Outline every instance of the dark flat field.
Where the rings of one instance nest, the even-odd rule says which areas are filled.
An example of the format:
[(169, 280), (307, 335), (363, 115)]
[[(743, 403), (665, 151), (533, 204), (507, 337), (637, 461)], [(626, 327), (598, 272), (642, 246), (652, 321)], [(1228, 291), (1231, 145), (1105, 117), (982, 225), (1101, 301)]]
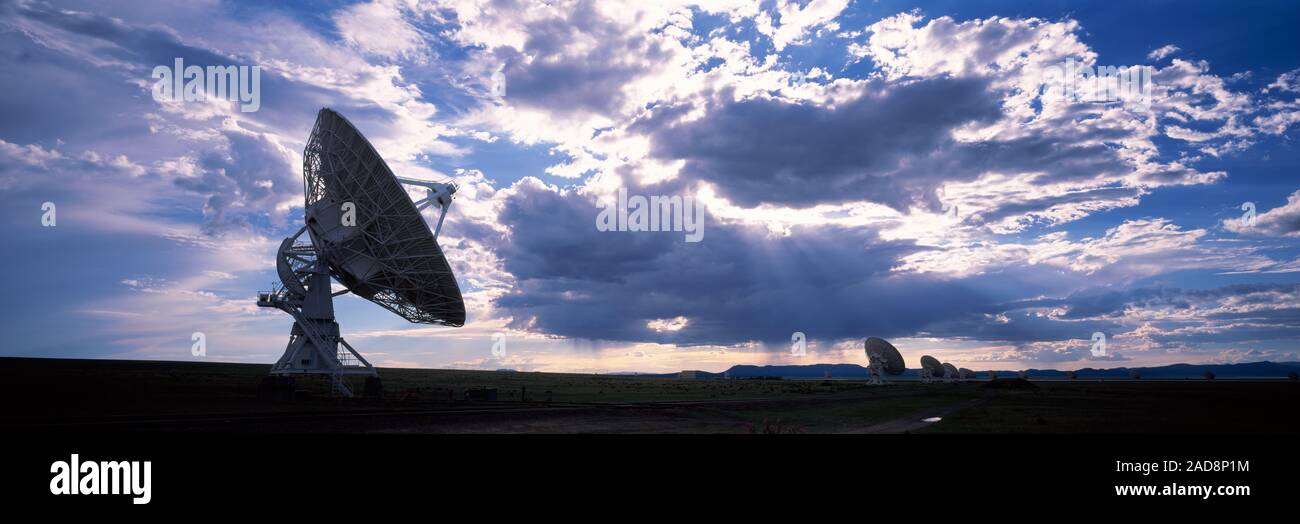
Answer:
[[(381, 399), (327, 399), (323, 384), (300, 384), (300, 388), (316, 392), (294, 401), (270, 401), (257, 398), (258, 385), (270, 365), (210, 363), (0, 358), (0, 380), (12, 393), (0, 430), (21, 432), (108, 431), (503, 433), (1130, 433), (1219, 434), (1300, 433), (1295, 407), (1300, 404), (1300, 382), (1283, 380), (1032, 381), (1027, 388), (992, 388), (986, 380), (947, 384), (901, 382), (879, 387), (848, 380), (695, 380), (602, 375), (414, 369), (381, 369), (386, 395)], [(497, 401), (463, 401), (466, 389), (497, 387)]]

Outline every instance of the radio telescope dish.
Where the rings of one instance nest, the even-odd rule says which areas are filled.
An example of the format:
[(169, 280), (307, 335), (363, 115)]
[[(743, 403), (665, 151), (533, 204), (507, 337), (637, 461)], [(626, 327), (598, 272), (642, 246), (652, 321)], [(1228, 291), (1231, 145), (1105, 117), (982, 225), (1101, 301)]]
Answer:
[(866, 354), (869, 360), (869, 368), (871, 375), (870, 384), (883, 384), (883, 375), (899, 375), (906, 371), (905, 363), (901, 354), (892, 344), (878, 337), (869, 337), (864, 344)]
[(921, 357), (920, 363), (921, 367), (922, 379), (927, 382), (934, 379), (943, 377), (945, 373), (942, 365), (936, 358), (926, 355)]
[(951, 381), (956, 380), (959, 376), (959, 372), (957, 368), (953, 365), (949, 363), (942, 363), (941, 365), (944, 373), (944, 377), (946, 381)]
[[(352, 391), (342, 379), (346, 376), (367, 376), (367, 393), (379, 393), (378, 372), (340, 336), (332, 305), (333, 296), (349, 291), (375, 303), (412, 322), (458, 327), (464, 325), (466, 312), (458, 284), (436, 240), (453, 198), (457, 185), (396, 177), (366, 138), (347, 119), (330, 109), (321, 109), (303, 154), (305, 225), (281, 243), (277, 257), (277, 273), (282, 283), (269, 292), (259, 293), (258, 306), (282, 309), (295, 319), (286, 352), (272, 368), (271, 377), (319, 374), (330, 376), (335, 393), (352, 397)], [(432, 233), (421, 215), (420, 209), (436, 205), (442, 212)], [(424, 187), (428, 197), (413, 202), (402, 184)], [(346, 287), (347, 291), (332, 293), (331, 277)], [(310, 242), (298, 242), (305, 232)]]
[[(443, 212), (436, 227), (440, 229), (456, 186), (397, 178), (372, 146), (346, 118), (327, 108), (319, 112), (315, 127), (304, 151), (304, 170), (306, 201), (306, 220), (312, 240), (325, 255), (331, 274), (356, 295), (376, 303), (413, 322), (460, 327), (465, 322), (465, 308), (459, 288), (447, 261), (419, 211), (431, 204), (439, 204)], [(429, 197), (413, 203), (401, 183), (426, 186), (432, 191)], [(355, 226), (341, 226), (344, 203), (354, 204)]]

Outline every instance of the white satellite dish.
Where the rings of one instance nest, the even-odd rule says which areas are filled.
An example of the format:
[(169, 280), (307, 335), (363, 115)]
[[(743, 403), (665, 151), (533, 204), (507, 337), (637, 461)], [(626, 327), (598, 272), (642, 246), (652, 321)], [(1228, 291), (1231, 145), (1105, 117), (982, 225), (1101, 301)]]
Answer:
[[(354, 395), (344, 378), (351, 376), (365, 376), (367, 395), (379, 395), (382, 386), (375, 368), (343, 339), (335, 319), (332, 298), (347, 291), (370, 300), (412, 322), (458, 327), (465, 323), (465, 306), (456, 280), (436, 240), (457, 187), (452, 184), (397, 178), (362, 134), (346, 118), (327, 108), (320, 111), (304, 152), (305, 225), (281, 243), (277, 257), (277, 272), (282, 283), (269, 292), (259, 293), (257, 306), (278, 308), (294, 317), (289, 344), (265, 383), (272, 389), (292, 387), (292, 376), (321, 375), (329, 377), (333, 393), (348, 397)], [(442, 210), (435, 230), (431, 232), (419, 210), (434, 204)], [(428, 197), (413, 203), (402, 183), (427, 188)], [(344, 292), (332, 293), (331, 277), (347, 288)], [(297, 242), (304, 232), (309, 234), (310, 243)]]
[(876, 337), (869, 337), (864, 343), (865, 351), (869, 360), (870, 384), (877, 385), (884, 383), (884, 375), (899, 375), (906, 371), (905, 362), (899, 351), (891, 344), (883, 339)]

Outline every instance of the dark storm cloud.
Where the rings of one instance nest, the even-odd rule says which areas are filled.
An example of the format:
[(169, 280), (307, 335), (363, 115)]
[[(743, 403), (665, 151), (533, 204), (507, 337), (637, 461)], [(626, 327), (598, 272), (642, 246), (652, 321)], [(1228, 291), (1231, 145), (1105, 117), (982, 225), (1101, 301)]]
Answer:
[[(1242, 284), (1203, 290), (1156, 288), (1081, 292), (1057, 299), (1020, 300), (1024, 296), (1053, 293), (1042, 277), (1051, 269), (1031, 266), (952, 280), (925, 274), (890, 273), (904, 256), (926, 249), (907, 241), (886, 241), (871, 228), (795, 227), (789, 236), (773, 236), (762, 228), (720, 223), (715, 216), (706, 217), (704, 242), (684, 243), (681, 233), (600, 232), (594, 227), (598, 209), (588, 197), (571, 191), (559, 192), (526, 178), (511, 189), (500, 218), (510, 233), (496, 246), (506, 269), (518, 279), (514, 289), (495, 303), (513, 318), (515, 326), (570, 338), (684, 344), (733, 344), (757, 340), (778, 346), (797, 330), (817, 339), (918, 336), (1009, 343), (1025, 348), (1035, 343), (1089, 339), (1097, 330), (1113, 336), (1133, 330), (1124, 320), (1127, 308), (1203, 308), (1206, 322), (1219, 323), (1234, 334), (1157, 334), (1152, 340), (1252, 340), (1258, 337), (1290, 337), (1294, 331), (1286, 317), (1296, 305), (1258, 306), (1253, 314), (1211, 309), (1230, 301), (1234, 307), (1271, 304), (1282, 294), (1295, 294), (1300, 284)], [(629, 194), (668, 194), (686, 187), (687, 182), (678, 179), (663, 185), (629, 187)], [(688, 326), (676, 332), (656, 332), (645, 325), (651, 320), (688, 318)], [(1086, 350), (1056, 348), (1039, 359), (1077, 360)], [(1237, 328), (1233, 323), (1272, 323), (1272, 328)], [(1047, 316), (1040, 308), (1063, 309), (1059, 316)], [(1166, 321), (1166, 330), (1179, 326)]]
[[(760, 204), (803, 206), (869, 200), (900, 209), (919, 203), (936, 209), (935, 189), (946, 181), (970, 181), (986, 173), (1042, 172), (1035, 183), (1082, 182), (1123, 175), (1133, 168), (1105, 143), (1127, 137), (1132, 131), (1099, 125), (1083, 126), (1066, 119), (1046, 129), (1069, 129), (1069, 133), (1047, 131), (1017, 138), (961, 142), (951, 139), (953, 130), (969, 123), (991, 124), (1001, 117), (999, 95), (988, 90), (987, 80), (976, 78), (940, 78), (897, 85), (883, 90), (873, 83), (860, 98), (841, 105), (825, 107), (762, 97), (733, 101), (730, 91), (714, 97), (704, 118), (679, 124), (674, 121), (690, 108), (683, 105), (661, 107), (629, 128), (653, 139), (652, 155), (664, 159), (686, 161), (682, 174), (713, 183), (731, 202), (748, 207)], [(1010, 202), (981, 216), (987, 220), (1050, 207), (1059, 204), (1138, 195), (1136, 188), (1111, 187), (1022, 202)], [(1167, 174), (1166, 178), (1187, 175), (1181, 171)]]
[(564, 195), (527, 184), (520, 186), (521, 192), (507, 201), (500, 216), (501, 221), (511, 227), (511, 243), (501, 247), (506, 250), (506, 269), (520, 279), (586, 279), (597, 281), (614, 282), (651, 271), (667, 261), (674, 243), (681, 241), (681, 235), (672, 233), (622, 234), (597, 231), (594, 226), (597, 208), (572, 193)]
[(724, 196), (744, 207), (764, 203), (809, 204), (869, 199), (899, 208), (920, 198), (944, 174), (936, 173), (921, 177), (896, 177), (891, 174), (907, 168), (909, 163), (937, 149), (951, 146), (949, 135), (953, 128), (969, 122), (991, 122), (999, 116), (997, 99), (986, 93), (987, 83), (978, 79), (937, 79), (898, 86), (879, 94), (867, 94), (836, 108), (755, 98), (732, 102), (730, 92), (723, 92), (710, 106), (705, 118), (677, 125), (660, 115), (632, 127), (649, 132), (654, 144), (652, 153), (659, 158), (687, 160), (682, 173), (716, 184)]
[[(800, 231), (787, 238), (765, 238), (765, 232), (720, 224), (713, 217), (705, 217), (704, 242), (684, 243), (683, 232), (600, 232), (595, 228), (596, 206), (584, 196), (571, 193), (558, 195), (525, 178), (507, 202), (501, 220), (511, 230), (509, 244), (500, 246), (505, 268), (519, 279), (518, 289), (498, 301), (498, 305), (514, 312), (516, 322), (536, 321), (536, 328), (556, 335), (607, 340), (653, 340), (686, 343), (728, 343), (756, 340), (788, 339), (792, 331), (818, 331), (829, 336), (831, 331), (856, 330), (870, 299), (857, 295), (869, 279), (883, 279), (896, 258), (914, 250), (905, 244), (880, 241), (874, 233), (860, 230)], [(690, 326), (676, 333), (660, 334), (645, 328), (646, 321), (681, 316), (690, 318)], [(662, 194), (648, 188), (632, 188), (631, 194)], [(875, 294), (907, 292), (880, 288)]]
[[(507, 199), (500, 219), (511, 233), (496, 246), (506, 269), (517, 278), (517, 286), (495, 304), (513, 316), (516, 326), (572, 338), (688, 344), (732, 344), (750, 341), (781, 342), (796, 330), (821, 340), (874, 336), (897, 337), (922, 333), (976, 340), (1009, 340), (1023, 342), (1087, 338), (1093, 331), (1115, 329), (1110, 321), (1069, 322), (1021, 314), (998, 320), (1003, 306), (1027, 291), (990, 275), (957, 281), (890, 273), (901, 257), (921, 250), (910, 242), (885, 241), (869, 228), (795, 228), (788, 237), (771, 236), (761, 228), (719, 223), (715, 217), (706, 217), (704, 242), (686, 243), (681, 233), (600, 232), (594, 227), (598, 209), (587, 197), (571, 192), (559, 194), (531, 179), (522, 180)], [(658, 333), (645, 326), (649, 320), (686, 317), (690, 323), (681, 331)], [(666, 194), (662, 186), (631, 187), (630, 194)]]

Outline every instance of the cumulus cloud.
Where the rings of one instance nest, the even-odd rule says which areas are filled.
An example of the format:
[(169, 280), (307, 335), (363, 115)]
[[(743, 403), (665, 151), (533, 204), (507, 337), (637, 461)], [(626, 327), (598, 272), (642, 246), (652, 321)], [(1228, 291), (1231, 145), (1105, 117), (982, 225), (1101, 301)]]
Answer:
[[(950, 138), (954, 128), (974, 122), (996, 119), (999, 113), (996, 101), (985, 96), (985, 83), (978, 80), (954, 80), (936, 79), (875, 90), (831, 109), (808, 103), (763, 99), (733, 100), (727, 92), (704, 107), (708, 117), (678, 124), (673, 107), (665, 108), (632, 125), (634, 129), (647, 131), (653, 144), (652, 155), (665, 160), (685, 160), (680, 172), (718, 187), (721, 196), (744, 207), (766, 204), (804, 205), (869, 200), (901, 208), (931, 196), (939, 180), (954, 174), (933, 169), (942, 161), (915, 168), (909, 164), (934, 153), (960, 147)], [(778, 123), (774, 126), (761, 126), (759, 122)]]
[(1202, 229), (1186, 230), (1163, 219), (1128, 221), (1109, 229), (1102, 236), (1071, 241), (1063, 231), (1039, 236), (1034, 243), (984, 243), (956, 249), (923, 251), (903, 258), (898, 269), (902, 271), (945, 273), (959, 276), (982, 273), (1020, 265), (1044, 265), (1065, 269), (1108, 281), (1120, 283), (1173, 270), (1195, 269), (1245, 270), (1268, 266), (1272, 260), (1253, 253), (1249, 248), (1235, 248), (1210, 245), (1200, 242), (1209, 232)]
[(406, 20), (403, 11), (403, 6), (395, 0), (377, 0), (372, 2), (360, 3), (345, 8), (337, 13), (334, 19), (340, 33), (349, 43), (356, 46), (365, 52), (388, 58), (403, 57), (418, 53), (422, 48), (424, 41), (422, 34)]
[(778, 51), (784, 50), (788, 45), (800, 43), (809, 31), (821, 26), (833, 32), (840, 26), (832, 22), (848, 5), (848, 0), (812, 0), (803, 5), (793, 0), (781, 0), (777, 8), (777, 16), (772, 16), (765, 12), (759, 13), (755, 19), (758, 31), (770, 37), (774, 48)]
[(1296, 69), (1282, 74), (1277, 77), (1274, 82), (1270, 83), (1265, 90), (1276, 90), (1294, 93), (1300, 93), (1300, 69)]
[(1288, 195), (1286, 204), (1261, 212), (1257, 212), (1252, 220), (1244, 213), (1239, 217), (1235, 217), (1223, 220), (1221, 224), (1224, 229), (1244, 235), (1284, 236), (1293, 237), (1300, 236), (1300, 189)]
[[(1044, 232), (1029, 243), (992, 236), (1065, 224), (1110, 210), (1139, 205), (1144, 197), (1164, 187), (1209, 185), (1224, 180), (1226, 171), (1202, 170), (1161, 150), (1162, 118), (1216, 126), (1199, 145), (1219, 147), (1255, 131), (1236, 124), (1253, 109), (1249, 97), (1229, 89), (1202, 64), (1178, 60), (1156, 73), (1164, 88), (1147, 114), (1110, 106), (1064, 104), (1044, 94), (1044, 68), (1072, 58), (1096, 65), (1098, 57), (1081, 39), (1077, 22), (1002, 18), (961, 22), (944, 17), (925, 22), (919, 13), (904, 13), (873, 24), (849, 50), (878, 67), (869, 78), (827, 78), (825, 82), (797, 86), (745, 56), (731, 57), (745, 69), (721, 67), (688, 73), (676, 89), (576, 147), (592, 154), (636, 142), (646, 147), (619, 150), (617, 166), (595, 157), (582, 170), (596, 172), (578, 189), (559, 189), (526, 179), (505, 192), (502, 219), (511, 242), (500, 246), (504, 268), (520, 281), (496, 302), (519, 325), (567, 337), (686, 344), (780, 341), (795, 329), (830, 337), (918, 334), (1026, 344), (1057, 344), (1103, 330), (1131, 329), (1113, 319), (1065, 317), (989, 305), (1027, 291), (1065, 294), (1103, 281), (1122, 287), (1143, 278), (1181, 270), (1250, 271), (1278, 264), (1248, 247), (1208, 244), (1209, 230), (1180, 227), (1163, 218), (1128, 220), (1095, 237), (1073, 238), (1064, 231)], [(594, 201), (620, 185), (657, 194), (684, 193), (709, 196), (709, 241), (693, 248), (668, 236), (607, 235), (594, 230)], [(796, 257), (790, 250), (820, 253), (812, 267), (771, 261)], [(671, 167), (667, 177), (634, 176), (651, 160)], [(960, 210), (956, 224), (928, 219), (948, 205)], [(680, 330), (653, 329), (669, 318), (690, 319)], [(726, 41), (715, 39), (699, 48), (717, 58)], [(1079, 350), (1054, 348), (1062, 359), (1074, 358)], [(835, 273), (838, 286), (823, 287), (821, 277)], [(709, 289), (709, 301), (699, 302), (698, 289)], [(932, 222), (947, 234), (933, 237)], [(870, 306), (887, 300), (889, 309)]]
[[(233, 129), (223, 132), (224, 146), (202, 153), (193, 163), (197, 170), (190, 173), (179, 173), (173, 182), (179, 187), (206, 196), (203, 212), (212, 231), (232, 225), (247, 225), (247, 212), (232, 216), (231, 209), (275, 210), (282, 201), (295, 200), (302, 188), (295, 155), (277, 143), (257, 134)], [(272, 213), (278, 225), (285, 224), (279, 213)]]
[(1148, 59), (1153, 60), (1161, 60), (1176, 53), (1181, 49), (1177, 46), (1172, 44), (1168, 44), (1151, 51), (1147, 56)]

